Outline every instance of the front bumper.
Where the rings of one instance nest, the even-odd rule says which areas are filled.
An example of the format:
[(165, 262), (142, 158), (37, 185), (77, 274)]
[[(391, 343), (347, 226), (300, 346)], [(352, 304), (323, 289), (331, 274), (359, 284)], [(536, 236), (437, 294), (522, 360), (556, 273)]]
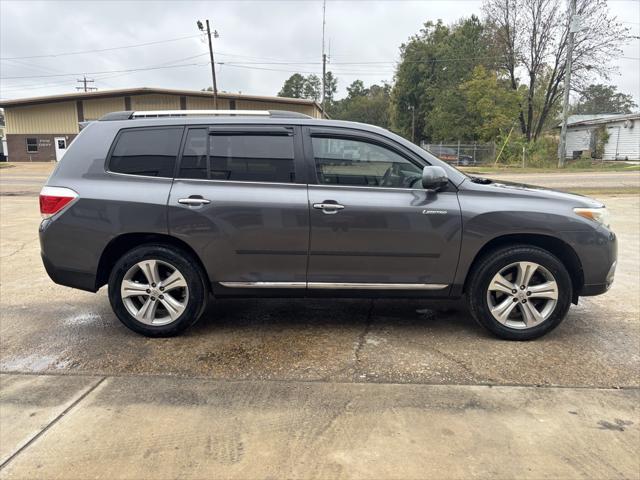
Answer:
[(603, 294), (609, 290), (613, 282), (617, 265), (617, 239), (614, 233), (604, 228), (600, 228), (593, 236), (586, 235), (579, 241), (576, 249), (582, 263), (584, 279), (583, 285), (578, 294), (580, 296), (593, 296)]

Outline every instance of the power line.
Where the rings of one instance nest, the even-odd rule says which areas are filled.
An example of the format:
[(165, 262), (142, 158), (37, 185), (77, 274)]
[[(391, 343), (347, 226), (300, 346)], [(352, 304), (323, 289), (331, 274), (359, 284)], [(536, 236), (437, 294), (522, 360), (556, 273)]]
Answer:
[[(187, 64), (152, 67), (132, 69), (113, 70), (90, 72), (85, 73), (89, 75), (95, 75), (113, 73), (117, 73), (132, 72), (154, 70), (173, 68), (193, 66), (206, 66), (210, 64), (210, 61), (205, 63), (193, 63)], [(29, 76), (0, 77), (0, 80), (29, 79), (34, 78), (44, 78), (59, 77), (83, 75), (83, 72), (77, 72), (73, 73), (69, 73), (51, 75)]]
[[(34, 90), (56, 86), (64, 85), (68, 84), (68, 79), (43, 83), (35, 83), (24, 85), (12, 85), (8, 87), (3, 87), (2, 92), (21, 90)], [(208, 55), (208, 53), (203, 53), (197, 55), (175, 59), (157, 64), (149, 65), (144, 68), (153, 68), (166, 65), (170, 65)], [(130, 75), (137, 72), (127, 72), (123, 73), (117, 73), (113, 75), (106, 74), (106, 76), (96, 77), (96, 80), (100, 82), (104, 82), (104, 80)]]
[(151, 42), (116, 47), (70, 52), (66, 52), (54, 54), (47, 54), (16, 57), (2, 57), (0, 60), (15, 60), (26, 59), (45, 58), (65, 56), (78, 55), (90, 53), (96, 53), (116, 50), (141, 47), (173, 42), (191, 38), (200, 37), (200, 34), (196, 35), (193, 35)]

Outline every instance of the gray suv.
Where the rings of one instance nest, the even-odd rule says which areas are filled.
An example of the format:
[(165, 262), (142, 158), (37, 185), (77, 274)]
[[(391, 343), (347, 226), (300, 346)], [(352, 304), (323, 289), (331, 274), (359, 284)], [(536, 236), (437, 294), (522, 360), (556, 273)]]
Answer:
[(200, 318), (210, 297), (400, 297), (451, 299), (465, 298), (472, 316), (500, 338), (522, 340), (536, 338), (556, 327), (579, 297), (605, 293), (611, 285), (616, 264), (616, 237), (608, 226), (607, 211), (601, 203), (585, 197), (521, 185), (511, 185), (468, 176), (406, 140), (381, 128), (357, 123), (314, 119), (286, 111), (227, 111), (115, 112), (87, 125), (76, 138), (40, 193), (40, 206), (44, 219), (39, 227), (43, 263), (55, 283), (94, 292), (107, 283), (110, 302), (118, 318), (129, 328), (147, 336), (175, 336)]

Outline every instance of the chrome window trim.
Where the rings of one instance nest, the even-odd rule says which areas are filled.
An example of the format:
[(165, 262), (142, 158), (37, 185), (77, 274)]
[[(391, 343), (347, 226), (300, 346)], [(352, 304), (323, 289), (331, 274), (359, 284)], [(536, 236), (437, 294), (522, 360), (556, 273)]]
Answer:
[(391, 290), (441, 290), (447, 288), (449, 284), (426, 284), (404, 283), (363, 283), (333, 282), (269, 282), (259, 281), (255, 282), (239, 281), (231, 281), (229, 282), (219, 282), (220, 285), (230, 288), (271, 288), (298, 289), (302, 288), (317, 289), (350, 289), (369, 290), (373, 289), (378, 290), (382, 289)]
[(269, 182), (246, 181), (230, 180), (207, 179), (195, 178), (189, 178), (175, 177), (173, 181), (189, 181), (217, 183), (228, 184), (241, 184), (264, 185), (291, 186), (303, 187), (307, 187), (307, 183), (299, 183)]
[(427, 192), (427, 190), (423, 188), (410, 188), (388, 187), (366, 186), (335, 185), (315, 184), (309, 184), (309, 187), (338, 188), (361, 189), (374, 190), (378, 191), (379, 190), (405, 191), (414, 191)]
[(107, 169), (105, 172), (106, 174), (113, 175), (131, 177), (148, 179), (161, 180), (167, 181), (169, 182), (173, 182), (173, 177), (164, 177), (145, 175), (131, 174), (118, 172), (114, 172)]

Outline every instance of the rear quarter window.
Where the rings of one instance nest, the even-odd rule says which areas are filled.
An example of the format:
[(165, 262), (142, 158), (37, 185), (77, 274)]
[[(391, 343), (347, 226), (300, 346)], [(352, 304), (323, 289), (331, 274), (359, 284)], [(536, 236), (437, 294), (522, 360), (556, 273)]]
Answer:
[(174, 171), (183, 129), (182, 127), (159, 127), (154, 128), (128, 129), (121, 131), (117, 138), (108, 163), (108, 170), (112, 172), (135, 175), (170, 178), (174, 177)]

